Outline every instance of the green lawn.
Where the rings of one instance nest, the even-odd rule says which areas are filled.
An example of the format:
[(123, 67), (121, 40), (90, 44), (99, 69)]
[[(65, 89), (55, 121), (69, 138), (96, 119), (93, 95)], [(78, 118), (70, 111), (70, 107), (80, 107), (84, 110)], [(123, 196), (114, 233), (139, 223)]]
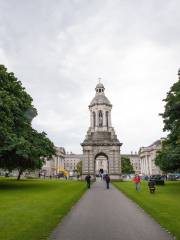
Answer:
[(135, 191), (135, 187), (133, 182), (114, 182), (113, 184), (130, 198), (133, 200), (140, 206), (148, 213), (158, 222), (164, 227), (170, 231), (178, 240), (180, 240), (180, 182), (176, 181), (178, 182), (168, 182), (163, 186), (156, 186), (156, 190), (157, 190), (155, 194), (150, 194), (147, 186), (147, 182), (142, 182), (141, 185), (141, 190), (142, 191), (138, 192)]
[(46, 239), (62, 218), (70, 209), (74, 204), (82, 195), (85, 191), (86, 187), (84, 182), (78, 181), (45, 180), (24, 180), (16, 181), (16, 180), (0, 178), (0, 240), (35, 240)]

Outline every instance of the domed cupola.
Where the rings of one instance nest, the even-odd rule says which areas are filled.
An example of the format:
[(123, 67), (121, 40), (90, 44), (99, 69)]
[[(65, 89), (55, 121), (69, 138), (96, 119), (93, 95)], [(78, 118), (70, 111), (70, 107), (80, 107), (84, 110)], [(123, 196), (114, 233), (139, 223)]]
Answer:
[(96, 91), (96, 93), (104, 93), (104, 91), (105, 89), (103, 84), (102, 83), (98, 83), (95, 89)]
[(105, 89), (103, 84), (102, 83), (98, 83), (96, 86), (95, 91), (96, 91), (96, 95), (95, 96), (91, 102), (89, 106), (90, 107), (92, 107), (96, 105), (104, 105), (112, 107), (112, 105), (108, 99), (105, 95), (104, 93)]

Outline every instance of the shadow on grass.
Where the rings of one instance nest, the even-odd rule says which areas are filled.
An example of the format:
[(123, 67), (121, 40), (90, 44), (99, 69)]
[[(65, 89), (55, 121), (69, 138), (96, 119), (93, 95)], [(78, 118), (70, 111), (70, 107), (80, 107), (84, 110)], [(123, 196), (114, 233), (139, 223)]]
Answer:
[(48, 181), (44, 180), (45, 181), (41, 180), (35, 179), (37, 180), (27, 179), (28, 180), (24, 179), (18, 181), (15, 179), (0, 179), (0, 190), (16, 190), (33, 189), (39, 189), (44, 190), (53, 189), (54, 187), (53, 182)]

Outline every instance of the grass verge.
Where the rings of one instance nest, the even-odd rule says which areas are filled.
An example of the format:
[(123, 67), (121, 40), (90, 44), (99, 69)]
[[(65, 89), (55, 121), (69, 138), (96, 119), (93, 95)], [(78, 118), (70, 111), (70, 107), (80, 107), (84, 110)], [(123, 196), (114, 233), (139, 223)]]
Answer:
[(76, 181), (47, 180), (25, 180), (17, 181), (13, 179), (6, 179), (0, 178), (0, 240), (35, 240), (46, 239), (52, 231), (67, 213), (71, 208), (80, 198), (86, 189), (84, 182)]
[(163, 227), (167, 229), (175, 236), (176, 236), (176, 239), (180, 240), (180, 182), (176, 181), (178, 182), (166, 182), (165, 186), (156, 186), (156, 191), (154, 194), (150, 194), (148, 189), (147, 182), (142, 182), (141, 185), (141, 190), (142, 191), (138, 192), (135, 191), (135, 187), (133, 182), (114, 182), (113, 184), (126, 195), (134, 201), (141, 207), (150, 215)]

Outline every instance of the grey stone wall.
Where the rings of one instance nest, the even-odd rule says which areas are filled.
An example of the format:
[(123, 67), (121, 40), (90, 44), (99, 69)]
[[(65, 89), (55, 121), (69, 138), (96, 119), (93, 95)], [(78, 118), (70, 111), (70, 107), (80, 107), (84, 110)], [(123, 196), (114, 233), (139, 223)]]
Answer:
[(120, 146), (114, 146), (107, 145), (103, 146), (84, 146), (83, 149), (83, 175), (87, 175), (89, 173), (93, 178), (95, 174), (95, 170), (96, 158), (98, 155), (104, 155), (107, 157), (108, 165), (108, 172), (112, 179), (113, 178), (120, 178), (121, 172), (120, 150)]

